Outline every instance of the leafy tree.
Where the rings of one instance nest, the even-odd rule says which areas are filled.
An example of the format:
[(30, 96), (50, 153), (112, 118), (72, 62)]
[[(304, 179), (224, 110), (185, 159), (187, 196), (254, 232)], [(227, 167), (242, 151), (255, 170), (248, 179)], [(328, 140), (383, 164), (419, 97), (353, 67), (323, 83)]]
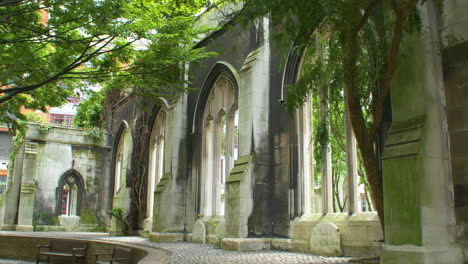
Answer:
[(193, 49), (193, 39), (205, 28), (193, 28), (196, 15), (205, 5), (205, 1), (199, 0), (192, 1), (174, 0), (161, 1), (140, 0), (8, 0), (0, 2), (0, 122), (5, 122), (13, 126), (18, 125), (17, 118), (24, 119), (19, 108), (46, 110), (46, 106), (59, 106), (77, 88), (85, 88), (82, 81), (87, 79), (87, 83), (110, 83), (109, 87), (122, 89), (132, 87), (131, 93), (147, 97), (156, 95), (156, 89), (166, 88), (165, 93), (172, 93), (181, 87), (172, 85), (180, 79), (182, 69), (181, 63), (197, 61), (206, 56), (202, 49)]
[(89, 97), (78, 105), (77, 112), (73, 120), (73, 125), (77, 127), (96, 128), (101, 128), (103, 125), (103, 113), (104, 93), (104, 89), (96, 92), (92, 91)]
[[(372, 199), (375, 208), (378, 212), (383, 228), (384, 223), (382, 179), (380, 174), (375, 144), (383, 119), (384, 105), (387, 100), (396, 66), (396, 60), (402, 38), (406, 29), (410, 29), (415, 27), (405, 27), (407, 21), (417, 22), (416, 5), (424, 0), (375, 0), (363, 1), (315, 0), (308, 1), (298, 0), (245, 0), (243, 9), (240, 17), (247, 21), (268, 15), (271, 19), (271, 24), (278, 33), (274, 36), (279, 42), (281, 47), (290, 47), (291, 41), (297, 50), (314, 47), (316, 43), (313, 36), (317, 29), (326, 25), (326, 31), (337, 37), (338, 43), (342, 50), (340, 55), (331, 60), (316, 59), (314, 63), (326, 63), (333, 61), (342, 67), (341, 74), (337, 80), (342, 82), (348, 95), (347, 102), (354, 131), (371, 191)], [(311, 88), (310, 82), (316, 80), (312, 72), (303, 74), (303, 80), (289, 89), (285, 107), (291, 111), (304, 103)], [(337, 51), (329, 50), (330, 57)]]

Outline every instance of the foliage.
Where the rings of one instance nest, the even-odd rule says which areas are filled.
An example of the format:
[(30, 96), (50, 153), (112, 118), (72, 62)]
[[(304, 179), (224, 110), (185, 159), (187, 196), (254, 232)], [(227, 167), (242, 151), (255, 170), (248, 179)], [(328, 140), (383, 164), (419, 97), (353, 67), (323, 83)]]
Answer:
[(127, 234), (132, 231), (132, 227), (131, 225), (126, 218), (124, 209), (120, 207), (113, 207), (108, 213), (117, 220), (117, 222), (121, 224), (121, 229), (124, 234)]
[(192, 40), (207, 28), (193, 28), (197, 13), (206, 6), (203, 0), (188, 1), (170, 0), (166, 1), (142, 0), (89, 0), (77, 1), (55, 0), (13, 0), (0, 2), (0, 96), (0, 122), (5, 122), (13, 129), (18, 129), (18, 120), (26, 119), (20, 109), (38, 109), (46, 112), (48, 106), (59, 106), (77, 89), (83, 89), (95, 83), (108, 83), (110, 88), (122, 90), (150, 99), (162, 93), (172, 95), (184, 89), (179, 83), (184, 69), (183, 64), (196, 62), (209, 55), (201, 49), (194, 49)]
[(224, 238), (224, 233), (217, 228), (219, 224), (218, 222), (214, 222), (213, 224), (212, 222), (212, 226), (215, 231), (215, 236), (216, 240), (214, 246), (215, 249), (221, 249), (222, 245), (222, 241)]
[(37, 126), (39, 131), (40, 136), (44, 136), (48, 134), (51, 131), (49, 130), (53, 127), (51, 125), (43, 123), (39, 123)]
[(93, 141), (98, 141), (102, 139), (104, 135), (104, 131), (95, 129), (90, 129), (92, 130), (89, 130), (87, 134), (89, 138), (90, 137)]
[(10, 146), (9, 160), (8, 167), (8, 174), (10, 178), (13, 177), (14, 165), (18, 152), (23, 144), (26, 134), (26, 129), (24, 124), (20, 125), (21, 129), (18, 130), (16, 134), (12, 139)]
[(89, 208), (85, 208), (81, 213), (80, 218), (80, 223), (83, 224), (95, 224), (97, 219), (96, 218), (95, 213), (91, 210)]
[[(383, 119), (384, 105), (387, 100), (396, 66), (396, 60), (403, 34), (415, 32), (420, 28), (420, 21), (415, 6), (421, 1), (417, 0), (388, 1), (384, 0), (356, 1), (320, 0), (305, 1), (299, 0), (246, 0), (240, 18), (247, 22), (269, 15), (272, 25), (276, 30), (276, 35), (280, 48), (290, 49), (292, 42), (294, 51), (303, 53), (307, 48), (313, 50), (322, 46), (320, 40), (334, 41), (333, 45), (328, 45), (328, 49), (322, 49), (320, 55), (313, 60), (313, 64), (318, 65), (317, 69), (325, 69), (332, 63), (339, 74), (330, 78), (334, 71), (314, 71), (314, 68), (302, 76), (297, 85), (289, 88), (286, 108), (291, 110), (303, 105), (311, 89), (316, 86), (336, 89), (335, 84), (343, 85), (348, 95), (347, 100), (352, 124), (368, 180), (372, 190), (372, 198), (375, 208), (378, 212), (382, 226), (384, 226), (383, 193), (377, 155), (374, 147)], [(318, 36), (318, 43), (314, 36)]]
[(44, 227), (41, 226), (43, 225), (58, 225), (59, 221), (57, 216), (50, 215), (49, 213), (42, 211), (38, 212), (34, 212), (33, 219), (33, 227), (34, 231), (44, 231)]
[(103, 217), (98, 215), (97, 217), (96, 215), (97, 225), (91, 230), (94, 232), (107, 232), (107, 227), (105, 221)]
[(101, 90), (96, 92), (91, 91), (89, 97), (83, 101), (82, 100), (78, 106), (76, 114), (73, 120), (73, 125), (76, 127), (97, 128), (101, 128), (103, 125), (103, 110), (104, 92), (105, 91)]
[(123, 218), (124, 214), (124, 209), (120, 207), (114, 207), (110, 212), (109, 210), (109, 214), (110, 214), (114, 217), (115, 217), (120, 220), (121, 219)]

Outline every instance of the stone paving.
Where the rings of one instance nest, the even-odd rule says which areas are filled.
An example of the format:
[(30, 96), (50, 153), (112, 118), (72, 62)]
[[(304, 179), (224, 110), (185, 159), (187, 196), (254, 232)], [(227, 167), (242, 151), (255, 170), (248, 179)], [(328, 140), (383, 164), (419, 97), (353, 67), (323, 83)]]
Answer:
[[(113, 237), (109, 236), (105, 233), (81, 233), (59, 232), (5, 232), (1, 231), (0, 235), (14, 233), (15, 235), (34, 236), (59, 237), (80, 238), (85, 238), (135, 244), (161, 248), (169, 250), (173, 253), (171, 260), (171, 264), (227, 264), (231, 263), (236, 264), (268, 264), (272, 263), (291, 264), (317, 264), (340, 263), (348, 263), (349, 258), (326, 257), (307, 254), (281, 251), (274, 251), (270, 250), (266, 251), (242, 252), (226, 251), (218, 249), (214, 249), (212, 245), (182, 242), (174, 243), (158, 243), (150, 242), (146, 239), (141, 237)], [(5, 260), (0, 259), (0, 264), (13, 263), (18, 264), (22, 263), (24, 264), (33, 262)]]

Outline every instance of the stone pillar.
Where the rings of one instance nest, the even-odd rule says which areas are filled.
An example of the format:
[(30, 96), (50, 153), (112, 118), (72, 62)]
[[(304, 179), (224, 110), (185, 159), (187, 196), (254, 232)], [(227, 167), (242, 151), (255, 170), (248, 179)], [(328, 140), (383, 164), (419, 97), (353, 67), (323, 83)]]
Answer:
[(165, 149), (163, 154), (160, 150), (159, 155), (163, 155), (163, 159), (159, 159), (164, 164), (158, 164), (164, 171), (163, 175), (158, 184), (154, 193), (153, 230), (154, 232), (150, 234), (150, 241), (167, 242), (172, 242), (183, 241), (184, 237), (186, 215), (185, 210), (186, 197), (187, 159), (187, 94), (182, 94), (169, 105), (166, 117), (166, 125), (163, 142), (159, 143), (159, 150)]
[(21, 181), (23, 169), (23, 164), (25, 155), (24, 150), (24, 144), (18, 151), (18, 153), (14, 162), (14, 166), (13, 175), (8, 175), (7, 189), (3, 196), (5, 196), (3, 217), (2, 226), (2, 230), (10, 231), (14, 231), (16, 228), (16, 224), (15, 220), (18, 212), (18, 208), (19, 197), (21, 189)]
[(443, 263), (460, 264), (464, 262), (460, 246), (456, 244), (456, 234), (450, 165), (444, 99), (436, 10), (433, 2), (427, 2), (420, 8), (423, 25), (423, 30), (420, 35), (414, 34), (406, 36), (401, 46), (398, 69), (395, 75), (391, 93), (393, 122), (385, 146), (382, 163), (383, 169), (384, 204), (385, 214), (385, 244), (381, 262), (385, 264), (416, 264)]
[(453, 193), (455, 208), (455, 212), (457, 235), (457, 243), (462, 246), (464, 255), (464, 263), (468, 263), (468, 179), (467, 175), (468, 171), (468, 100), (468, 52), (467, 54), (468, 46), (468, 1), (444, 0), (443, 6), (441, 38), (443, 47), (442, 54), (445, 88), (447, 119), (449, 133), (450, 151), (450, 156), (454, 188)]
[(350, 117), (347, 100), (347, 89), (344, 89), (345, 113), (345, 129), (346, 151), (347, 177), (346, 180), (346, 190), (345, 194), (348, 196), (347, 203), (347, 210), (349, 213), (358, 212), (358, 202), (357, 189), (358, 185), (357, 162), (357, 156), (356, 141), (353, 130)]
[(221, 188), (220, 184), (221, 170), (221, 164), (220, 157), (222, 145), (222, 119), (220, 116), (215, 120), (214, 133), (213, 160), (214, 164), (213, 169), (213, 179), (212, 177), (213, 185), (213, 208), (212, 215), (220, 216), (224, 214), (224, 208), (223, 201), (221, 201)]
[(329, 137), (331, 136), (329, 119), (330, 115), (329, 96), (328, 89), (324, 92), (321, 88), (319, 92), (320, 104), (320, 116), (321, 122), (327, 122), (326, 125), (327, 134), (328, 138), (321, 142), (322, 146), (322, 158), (323, 156), (321, 173), (322, 179), (322, 213), (324, 214), (333, 212), (333, 196), (332, 173), (332, 169), (331, 142)]
[(21, 182), (21, 188), (19, 201), (18, 214), (18, 223), (16, 227), (16, 231), (33, 231), (32, 220), (33, 222), (34, 204), (35, 185), (34, 181), (36, 177), (36, 169), (37, 147), (37, 143), (25, 142), (25, 154), (23, 166), (23, 170)]
[(239, 111), (239, 157), (229, 175), (226, 186), (225, 236), (231, 238), (247, 238), (249, 228), (254, 232), (265, 233), (271, 231), (271, 220), (270, 211), (273, 206), (270, 181), (272, 176), (269, 172), (269, 141), (268, 137), (269, 117), (269, 97), (270, 81), (269, 77), (270, 67), (270, 61), (269, 28), (268, 19), (262, 19), (264, 44), (249, 54), (245, 60), (240, 72), (238, 107)]

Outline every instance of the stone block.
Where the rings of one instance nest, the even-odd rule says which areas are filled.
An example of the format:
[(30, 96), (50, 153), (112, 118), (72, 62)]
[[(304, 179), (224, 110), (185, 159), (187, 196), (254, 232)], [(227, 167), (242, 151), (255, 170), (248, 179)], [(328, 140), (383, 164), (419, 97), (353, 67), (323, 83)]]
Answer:
[(296, 239), (306, 239), (310, 238), (311, 233), (313, 228), (316, 224), (317, 223), (313, 224), (312, 222), (307, 222), (309, 223), (295, 223), (292, 225), (291, 226), (290, 233), (290, 237)]
[(59, 225), (67, 227), (79, 226), (80, 221), (80, 217), (78, 216), (60, 215), (59, 217), (58, 215)]
[(328, 213), (319, 220), (324, 221), (326, 221), (335, 223), (340, 222), (345, 222), (347, 221), (349, 217), (348, 213)]
[(366, 226), (361, 226), (353, 225), (355, 226), (350, 226), (340, 229), (340, 232), (342, 236), (343, 241), (367, 241), (366, 230)]
[(200, 220), (198, 220), (194, 225), (192, 233), (192, 242), (196, 243), (200, 243), (205, 244), (206, 242), (206, 228), (204, 223)]
[(465, 207), (458, 207), (455, 209), (456, 215), (456, 220), (458, 225), (468, 225), (468, 206), (463, 206)]
[(462, 250), (459, 248), (436, 248), (420, 247), (409, 245), (403, 246), (385, 246), (381, 258), (381, 263), (384, 264), (444, 264), (448, 263), (453, 264), (462, 264), (463, 262)]
[(343, 244), (344, 255), (346, 256), (355, 257), (372, 257), (381, 256), (383, 246), (383, 242), (375, 242), (363, 241), (365, 242), (344, 241)]
[(6, 231), (15, 231), (16, 229), (16, 225), (4, 224), (1, 226), (1, 230)]
[(378, 225), (367, 225), (366, 228), (366, 240), (369, 241), (380, 241), (384, 239), (382, 229), (380, 225), (380, 224)]
[(31, 225), (16, 225), (16, 227), (15, 231), (28, 232), (32, 232), (33, 230), (33, 226)]
[(310, 252), (310, 241), (308, 240), (296, 240), (295, 238), (292, 242), (293, 251), (296, 252)]
[(215, 234), (216, 232), (217, 237), (224, 237), (225, 235), (225, 221), (222, 221), (218, 223), (215, 229)]
[(174, 233), (154, 232), (149, 234), (149, 241), (154, 242), (160, 242), (167, 243), (180, 242), (184, 241), (184, 234), (182, 233)]
[(371, 222), (380, 225), (380, 222), (377, 212), (354, 212), (349, 218), (348, 224), (351, 226), (354, 225), (358, 225), (360, 226), (368, 224)]
[(468, 155), (468, 141), (466, 140), (468, 137), (468, 130), (460, 130), (462, 131), (452, 132), (451, 134), (450, 141), (451, 151), (453, 155), (458, 156), (464, 156)]
[(287, 239), (277, 238), (273, 238), (275, 239), (271, 239), (271, 249), (273, 250), (277, 250), (292, 251), (293, 249), (293, 244), (292, 239)]
[(422, 223), (426, 225), (446, 225), (448, 224), (455, 225), (455, 218), (451, 217), (453, 210), (453, 208), (449, 207), (429, 207), (425, 206), (421, 208), (422, 210), (422, 215), (424, 216), (422, 219)]
[(184, 236), (184, 241), (189, 242), (193, 242), (193, 240), (192, 233), (185, 233)]
[(310, 242), (310, 248), (312, 253), (320, 255), (335, 256), (343, 256), (343, 251), (341, 247), (341, 235), (339, 231), (337, 226), (333, 223), (329, 222), (320, 222), (312, 231)]
[(223, 250), (236, 251), (253, 251), (268, 250), (270, 249), (271, 239), (265, 238), (223, 238), (221, 247)]

